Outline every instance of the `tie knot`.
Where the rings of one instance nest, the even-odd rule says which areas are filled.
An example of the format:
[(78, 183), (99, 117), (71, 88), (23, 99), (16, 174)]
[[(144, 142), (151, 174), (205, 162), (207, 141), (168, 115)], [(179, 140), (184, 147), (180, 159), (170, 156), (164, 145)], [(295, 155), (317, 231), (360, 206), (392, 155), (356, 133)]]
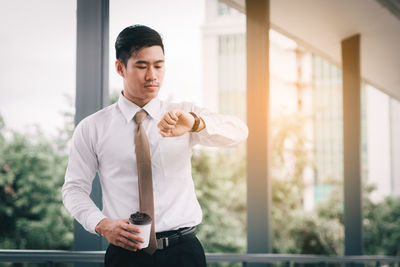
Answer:
[(148, 113), (144, 110), (141, 110), (139, 111), (135, 114), (134, 119), (137, 124), (139, 124), (146, 118), (147, 114)]

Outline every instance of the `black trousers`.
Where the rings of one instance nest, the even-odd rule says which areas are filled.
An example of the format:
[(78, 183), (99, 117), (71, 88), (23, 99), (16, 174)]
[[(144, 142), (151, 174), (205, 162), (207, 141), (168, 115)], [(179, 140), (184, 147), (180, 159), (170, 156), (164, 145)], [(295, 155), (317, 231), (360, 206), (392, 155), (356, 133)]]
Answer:
[(141, 250), (133, 252), (111, 244), (108, 246), (105, 256), (105, 267), (173, 267), (206, 267), (206, 262), (204, 250), (199, 240), (195, 237), (193, 238), (184, 240), (181, 242), (165, 249), (156, 251), (152, 256)]

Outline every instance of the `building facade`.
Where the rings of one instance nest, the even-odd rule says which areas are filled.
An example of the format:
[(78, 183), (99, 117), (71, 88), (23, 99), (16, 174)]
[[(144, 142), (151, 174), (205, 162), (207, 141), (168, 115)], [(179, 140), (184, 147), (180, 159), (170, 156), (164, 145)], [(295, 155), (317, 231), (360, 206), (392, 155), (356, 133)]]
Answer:
[[(343, 185), (343, 114), (342, 91), (342, 72), (339, 67), (299, 46), (291, 39), (271, 29), (270, 34), (270, 104), (271, 120), (290, 114), (301, 114), (305, 119), (304, 127), (306, 138), (311, 143), (304, 146), (306, 153), (311, 153), (312, 165), (304, 170), (304, 209), (309, 210), (313, 209), (318, 201), (323, 200), (338, 186)], [(216, 0), (206, 0), (205, 21), (203, 28), (203, 41), (204, 61), (203, 66), (204, 102), (207, 107), (220, 113), (233, 114), (246, 121), (246, 70), (245, 15)], [(365, 183), (376, 184), (376, 190), (370, 197), (375, 201), (380, 201), (387, 195), (400, 194), (400, 164), (394, 164), (400, 160), (400, 127), (394, 122), (399, 119), (399, 102), (369, 85), (363, 81), (361, 97), (362, 175)], [(383, 107), (384, 112), (375, 112)], [(290, 168), (290, 161), (286, 167)]]

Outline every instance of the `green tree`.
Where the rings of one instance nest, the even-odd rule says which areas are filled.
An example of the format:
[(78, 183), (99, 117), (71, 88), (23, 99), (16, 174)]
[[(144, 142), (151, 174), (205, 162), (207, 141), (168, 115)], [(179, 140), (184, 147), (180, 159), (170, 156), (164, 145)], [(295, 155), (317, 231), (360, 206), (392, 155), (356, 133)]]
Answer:
[(199, 226), (198, 235), (204, 246), (206, 251), (211, 252), (240, 253), (244, 253), (246, 246), (246, 188), (244, 152), (244, 147), (238, 149), (220, 150), (216, 151), (194, 150), (192, 161), (193, 175), (195, 183), (197, 196), (203, 211), (203, 223)]
[(364, 248), (366, 254), (373, 254), (393, 256), (400, 256), (400, 197), (395, 197), (389, 196), (379, 203), (374, 203), (369, 200), (364, 200), (364, 218), (363, 222), (364, 226)]
[(120, 92), (118, 91), (113, 91), (110, 95), (109, 100), (110, 104), (113, 104), (117, 102), (119, 98)]
[(58, 140), (47, 140), (39, 130), (33, 134), (25, 135), (11, 131), (7, 131), (7, 139), (5, 135), (7, 130), (2, 121), (0, 131), (0, 246), (4, 248), (27, 249), (72, 249), (72, 220), (63, 207), (60, 190), (63, 183), (67, 157), (64, 153), (60, 153)]

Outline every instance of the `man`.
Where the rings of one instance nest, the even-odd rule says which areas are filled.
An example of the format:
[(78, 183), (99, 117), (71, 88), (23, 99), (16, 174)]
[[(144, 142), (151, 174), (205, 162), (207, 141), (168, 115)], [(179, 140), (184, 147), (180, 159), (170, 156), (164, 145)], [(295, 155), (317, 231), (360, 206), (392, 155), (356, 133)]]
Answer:
[[(191, 172), (191, 149), (196, 144), (211, 146), (234, 146), (243, 142), (247, 137), (247, 127), (236, 117), (216, 114), (188, 103), (173, 104), (159, 100), (157, 96), (163, 81), (165, 68), (163, 41), (159, 34), (151, 28), (140, 25), (126, 27), (118, 36), (115, 44), (116, 52), (116, 70), (123, 79), (123, 89), (117, 103), (109, 106), (82, 120), (76, 128), (73, 136), (68, 166), (62, 191), (64, 204), (71, 214), (89, 232), (102, 235), (110, 242), (105, 258), (105, 266), (206, 266), (204, 251), (195, 234), (195, 226), (202, 221), (202, 212), (196, 197)], [(142, 238), (138, 236), (140, 229), (128, 222), (129, 215), (138, 211), (145, 211), (153, 220), (149, 247), (141, 249)], [(103, 211), (99, 210), (89, 197), (92, 181), (98, 171), (103, 194)]]

